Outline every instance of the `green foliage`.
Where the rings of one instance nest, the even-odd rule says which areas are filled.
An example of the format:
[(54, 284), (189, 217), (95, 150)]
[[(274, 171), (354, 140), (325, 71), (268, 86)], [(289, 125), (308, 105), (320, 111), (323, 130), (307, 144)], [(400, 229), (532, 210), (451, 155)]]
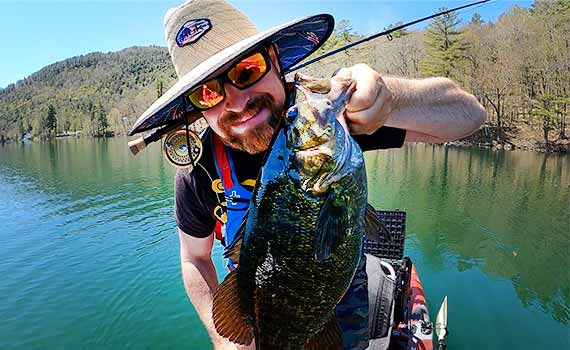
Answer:
[[(400, 38), (404, 36), (409, 34), (409, 32), (406, 28), (402, 28), (393, 32), (390, 34), (392, 38)], [(393, 24), (391, 24), (387, 27), (386, 27), (382, 30), (385, 31), (391, 30), (395, 28), (404, 24), (402, 21), (400, 21)]]
[(548, 16), (559, 17), (560, 14), (564, 14), (570, 12), (570, 0), (537, 0), (531, 5), (531, 10), (532, 14), (539, 16)]
[[(163, 92), (173, 84), (176, 76), (166, 48), (158, 47), (132, 47), (118, 52), (108, 53), (93, 53), (75, 57), (49, 65), (28, 77), (0, 90), (0, 133), (17, 139), (23, 130), (31, 128), (33, 136), (46, 136), (47, 130), (72, 131), (83, 131), (88, 134), (99, 134), (110, 128), (114, 131), (125, 132), (126, 128), (119, 124), (112, 126), (104, 111), (116, 110), (115, 114), (128, 119), (131, 125), (156, 98), (159, 92)], [(55, 125), (50, 112), (50, 104), (54, 107), (53, 112), (57, 112)], [(101, 107), (100, 111), (94, 111), (95, 106)]]
[(350, 20), (343, 19), (336, 24), (334, 30), (328, 40), (317, 51), (313, 56), (317, 56), (334, 49), (339, 48), (350, 43), (356, 41), (362, 37), (354, 32)]
[(536, 100), (533, 100), (533, 105), (534, 107), (531, 112), (532, 115), (542, 120), (542, 125), (545, 144), (549, 142), (549, 132), (557, 127), (561, 121), (561, 117), (564, 112), (564, 107), (570, 104), (570, 97), (560, 97), (547, 94), (539, 96)]
[[(433, 19), (426, 32), (426, 39), (425, 43), (428, 48), (427, 53), (421, 63), (422, 74), (427, 77), (432, 76), (441, 76), (456, 79), (462, 75), (465, 56), (464, 51), (466, 47), (462, 32), (458, 27), (461, 22), (456, 12), (453, 12)], [(438, 12), (447, 10), (447, 8), (443, 7), (438, 10)]]
[[(334, 30), (327, 41), (314, 53), (306, 60), (311, 59), (333, 50), (337, 49), (362, 38), (363, 37), (353, 32), (351, 21), (344, 19), (337, 23)], [(317, 63), (310, 66), (304, 69), (304, 73), (318, 76), (329, 76), (337, 69), (341, 67), (348, 66), (348, 62), (355, 62), (354, 53), (362, 50), (362, 46), (358, 46), (360, 47), (349, 50), (345, 50), (327, 58), (321, 60)]]
[(470, 21), (470, 24), (476, 25), (480, 25), (484, 24), (484, 22), (480, 14), (478, 13), (474, 13)]
[(51, 104), (49, 104), (48, 109), (46, 120), (46, 128), (51, 132), (55, 132), (57, 127), (57, 113), (54, 106)]
[(158, 80), (156, 84), (157, 95), (157, 99), (158, 98), (163, 95), (164, 91), (164, 84), (162, 80)]

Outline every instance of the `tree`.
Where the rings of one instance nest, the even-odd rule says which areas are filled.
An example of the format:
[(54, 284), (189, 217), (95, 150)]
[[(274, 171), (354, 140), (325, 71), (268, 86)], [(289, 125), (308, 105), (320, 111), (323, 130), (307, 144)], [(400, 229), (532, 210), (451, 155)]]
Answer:
[(164, 85), (162, 80), (158, 80), (156, 84), (157, 96), (157, 98), (159, 98), (163, 95), (164, 91)]
[(101, 110), (99, 113), (98, 117), (99, 133), (104, 135), (106, 132), (109, 126), (109, 124), (107, 116), (104, 110)]
[[(305, 73), (318, 76), (330, 76), (337, 68), (350, 65), (354, 62), (363, 61), (362, 56), (366, 49), (364, 45), (360, 45), (351, 49), (342, 51), (332, 56), (321, 60), (316, 64), (311, 65), (305, 69)], [(350, 20), (344, 19), (335, 24), (335, 28), (326, 42), (314, 53), (308, 58), (311, 59), (360, 39), (362, 37), (354, 32)]]
[(399, 34), (391, 39), (393, 40), (378, 40), (370, 43), (370, 55), (365, 61), (381, 74), (389, 75), (393, 75), (411, 78), (418, 78), (421, 76), (420, 71), (420, 63), (424, 56), (425, 51), (423, 33), (421, 32), (395, 31)]
[(100, 136), (104, 136), (109, 126), (107, 115), (104, 109), (100, 103), (93, 109), (92, 120), (92, 127), (94, 134)]
[[(390, 35), (394, 38), (399, 38), (409, 34), (408, 30), (406, 28), (402, 28), (391, 33)], [(384, 28), (384, 31), (387, 31), (395, 28), (404, 24), (402, 21), (400, 21), (393, 24), (391, 24), (387, 27)]]
[(47, 115), (45, 123), (45, 127), (47, 128), (50, 133), (55, 132), (57, 127), (57, 113), (54, 106), (51, 104), (49, 104), (48, 109)]
[[(427, 53), (421, 63), (422, 74), (425, 76), (442, 76), (458, 80), (462, 77), (465, 57), (464, 52), (466, 48), (462, 32), (458, 28), (461, 21), (456, 13), (452, 12), (433, 19), (428, 28), (426, 34), (426, 39)], [(437, 12), (446, 11), (447, 7), (442, 7)]]
[(538, 45), (540, 54), (535, 64), (540, 83), (537, 87), (538, 103), (535, 107), (539, 110), (544, 110), (545, 106), (541, 101), (549, 101), (556, 106), (556, 117), (552, 118), (552, 113), (548, 116), (549, 121), (554, 121), (559, 130), (559, 139), (566, 139), (566, 116), (570, 113), (568, 99), (570, 91), (570, 0), (537, 0), (532, 6), (530, 13), (540, 25), (535, 28), (539, 38)]
[(475, 25), (480, 25), (484, 24), (484, 22), (480, 14), (478, 13), (474, 13), (470, 21), (470, 24)]
[(559, 110), (557, 109), (557, 105), (556, 100), (553, 96), (544, 94), (538, 98), (534, 103), (534, 109), (532, 110), (532, 114), (542, 119), (542, 123), (544, 143), (548, 145), (549, 139), (549, 132), (553, 129), (556, 124), (557, 118), (559, 114)]

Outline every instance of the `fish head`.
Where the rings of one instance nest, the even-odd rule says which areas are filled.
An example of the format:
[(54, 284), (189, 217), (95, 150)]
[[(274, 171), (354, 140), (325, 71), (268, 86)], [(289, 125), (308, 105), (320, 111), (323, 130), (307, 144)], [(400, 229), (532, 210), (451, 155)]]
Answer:
[(333, 82), (329, 79), (317, 79), (304, 75), (296, 74), (295, 85), (299, 93), (295, 105), (287, 111), (287, 146), (291, 151), (293, 169), (305, 189), (314, 192), (324, 192), (333, 181), (335, 172), (339, 169), (342, 162), (347, 161), (345, 156), (347, 143), (346, 137), (350, 137), (343, 117), (346, 105), (355, 90), (355, 82), (349, 79), (337, 79)]

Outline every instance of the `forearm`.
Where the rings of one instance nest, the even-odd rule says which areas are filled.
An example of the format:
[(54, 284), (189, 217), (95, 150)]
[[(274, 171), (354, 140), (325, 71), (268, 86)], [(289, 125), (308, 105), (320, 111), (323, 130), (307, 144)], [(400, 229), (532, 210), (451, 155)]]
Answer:
[(391, 111), (384, 125), (407, 130), (406, 141), (443, 142), (454, 140), (471, 134), (481, 126), (487, 117), (484, 109), (473, 96), (460, 89), (453, 81), (445, 78), (431, 78), (419, 80), (404, 79), (391, 77), (383, 77), (384, 82), (392, 94), (392, 106)]
[(181, 265), (183, 282), (188, 296), (211, 338), (215, 349), (219, 348), (221, 344), (227, 343), (227, 341), (218, 335), (213, 324), (212, 313), (213, 296), (218, 284), (217, 275), (211, 259), (197, 260), (190, 261), (182, 261)]

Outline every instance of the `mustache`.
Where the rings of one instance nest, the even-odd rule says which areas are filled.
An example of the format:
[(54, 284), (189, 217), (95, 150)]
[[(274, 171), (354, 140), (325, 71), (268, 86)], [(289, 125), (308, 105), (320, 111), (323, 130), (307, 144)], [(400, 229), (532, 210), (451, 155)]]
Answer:
[(247, 103), (243, 111), (238, 113), (239, 112), (225, 112), (220, 116), (219, 121), (221, 127), (232, 124), (242, 119), (244, 115), (253, 115), (255, 114), (264, 108), (268, 108), (270, 111), (274, 112), (275, 108), (273, 96), (265, 93), (255, 97)]

